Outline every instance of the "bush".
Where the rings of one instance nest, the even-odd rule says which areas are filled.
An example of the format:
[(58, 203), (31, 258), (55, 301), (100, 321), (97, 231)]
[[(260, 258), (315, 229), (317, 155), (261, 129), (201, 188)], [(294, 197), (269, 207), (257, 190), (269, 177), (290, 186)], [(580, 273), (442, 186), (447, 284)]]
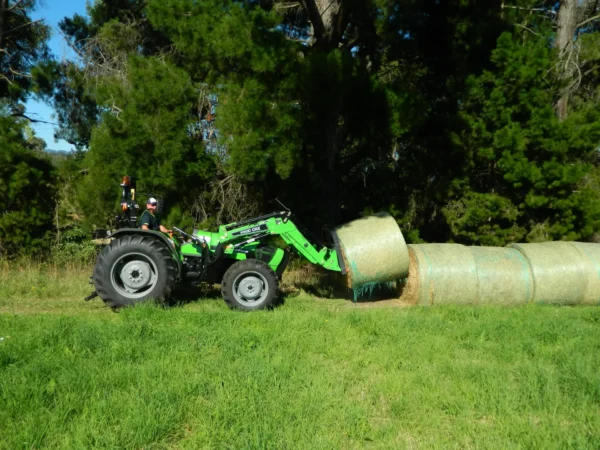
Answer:
[(77, 264), (82, 264), (84, 265), (93, 264), (101, 248), (101, 246), (92, 241), (89, 234), (85, 233), (81, 228), (72, 228), (60, 234), (60, 241), (52, 249), (52, 262), (58, 265)]
[(49, 159), (39, 151), (28, 148), (28, 144), (24, 137), (24, 125), (13, 118), (0, 116), (0, 254), (12, 256), (19, 254), (35, 254), (47, 249), (51, 244), (56, 187), (56, 172)]

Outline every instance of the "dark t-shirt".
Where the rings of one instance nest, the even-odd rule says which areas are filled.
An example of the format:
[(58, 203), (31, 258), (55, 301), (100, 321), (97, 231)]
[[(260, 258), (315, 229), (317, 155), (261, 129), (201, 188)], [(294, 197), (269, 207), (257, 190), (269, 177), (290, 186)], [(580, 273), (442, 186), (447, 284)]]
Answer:
[(159, 229), (160, 223), (160, 219), (152, 214), (147, 209), (141, 216), (139, 220), (139, 226), (141, 229), (142, 225), (147, 225), (149, 229), (158, 231)]

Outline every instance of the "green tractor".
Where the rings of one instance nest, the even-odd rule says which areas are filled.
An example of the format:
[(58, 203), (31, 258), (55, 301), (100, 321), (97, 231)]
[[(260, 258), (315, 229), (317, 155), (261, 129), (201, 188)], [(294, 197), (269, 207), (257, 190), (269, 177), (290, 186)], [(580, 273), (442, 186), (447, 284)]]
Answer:
[[(351, 248), (344, 249), (338, 235), (339, 230), (332, 230), (329, 242), (323, 243), (298, 228), (289, 210), (274, 212), (251, 219), (220, 226), (217, 231), (194, 230), (191, 235), (174, 226), (177, 235), (135, 228), (135, 190), (127, 177), (121, 185), (123, 189), (122, 208), (127, 214), (121, 222), (122, 227), (108, 236), (111, 242), (103, 248), (97, 259), (91, 281), (96, 289), (86, 300), (99, 296), (109, 307), (116, 308), (130, 306), (152, 299), (159, 302), (168, 301), (177, 283), (197, 284), (202, 283), (220, 284), (223, 297), (229, 307), (246, 311), (265, 309), (273, 305), (279, 294), (279, 284), (289, 261), (291, 249), (309, 261), (328, 270), (360, 278), (361, 283), (372, 281), (380, 282), (402, 275), (394, 266), (385, 273), (378, 269), (373, 275), (366, 274), (355, 251), (364, 245), (364, 229), (370, 230), (372, 244), (366, 246), (388, 261), (387, 266), (396, 264), (399, 253), (408, 260), (403, 239), (395, 222), (392, 218), (395, 240), (386, 234), (379, 237), (373, 231), (373, 223), (362, 225), (363, 230), (354, 227), (354, 233), (363, 243), (358, 245), (352, 243), (352, 234), (346, 239)], [(278, 248), (265, 242), (271, 236), (279, 236), (287, 245), (286, 249)], [(339, 234), (345, 237), (352, 228), (346, 225)], [(352, 256), (348, 274), (346, 256)], [(398, 233), (402, 242), (398, 245)]]

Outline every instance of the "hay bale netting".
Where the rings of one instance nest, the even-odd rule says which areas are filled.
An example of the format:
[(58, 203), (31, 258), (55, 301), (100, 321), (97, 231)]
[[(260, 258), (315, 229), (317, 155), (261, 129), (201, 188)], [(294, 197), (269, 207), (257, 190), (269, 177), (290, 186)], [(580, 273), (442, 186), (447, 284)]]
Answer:
[(402, 234), (395, 220), (389, 215), (385, 213), (380, 213), (344, 224), (334, 230), (340, 242), (349, 277), (349, 286), (355, 288), (372, 283), (379, 283), (398, 280), (407, 276), (409, 263), (408, 250)]
[(514, 248), (488, 247), (470, 247), (477, 270), (478, 296), (478, 304), (523, 304), (533, 301), (534, 287), (533, 278), (528, 262), (521, 252)]
[(561, 242), (552, 242), (525, 244), (512, 244), (507, 247), (518, 249), (529, 262), (534, 282), (534, 291), (533, 302), (538, 303), (561, 304), (578, 304), (584, 301), (588, 288), (590, 275), (596, 273), (596, 268), (590, 259), (584, 258), (580, 250), (570, 242), (559, 241)]
[(469, 247), (457, 244), (420, 244), (408, 246), (412, 263), (410, 273), (400, 299), (412, 303), (421, 305), (444, 304), (477, 304), (478, 292), (478, 286), (477, 271), (474, 259)]
[[(571, 242), (571, 243), (580, 253), (585, 260), (589, 261), (590, 265), (590, 269), (588, 269), (588, 284), (582, 300), (582, 304), (596, 305), (600, 305), (600, 244), (593, 243)], [(592, 271), (591, 267), (595, 268)]]

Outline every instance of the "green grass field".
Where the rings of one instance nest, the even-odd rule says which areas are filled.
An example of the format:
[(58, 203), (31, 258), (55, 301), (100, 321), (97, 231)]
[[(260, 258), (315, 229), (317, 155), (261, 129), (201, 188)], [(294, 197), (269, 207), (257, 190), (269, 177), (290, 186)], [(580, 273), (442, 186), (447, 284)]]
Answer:
[(396, 303), (355, 304), (347, 300), (322, 300), (303, 293), (289, 295), (282, 306), (273, 311), (246, 313), (230, 311), (219, 298), (205, 299), (166, 309), (149, 305), (114, 313), (98, 300), (86, 303), (82, 300), (90, 291), (88, 269), (43, 270), (33, 267), (0, 270), (0, 448), (86, 448), (345, 449), (364, 448), (387, 449), (447, 448), (600, 449), (600, 307), (461, 307), (399, 308)]

